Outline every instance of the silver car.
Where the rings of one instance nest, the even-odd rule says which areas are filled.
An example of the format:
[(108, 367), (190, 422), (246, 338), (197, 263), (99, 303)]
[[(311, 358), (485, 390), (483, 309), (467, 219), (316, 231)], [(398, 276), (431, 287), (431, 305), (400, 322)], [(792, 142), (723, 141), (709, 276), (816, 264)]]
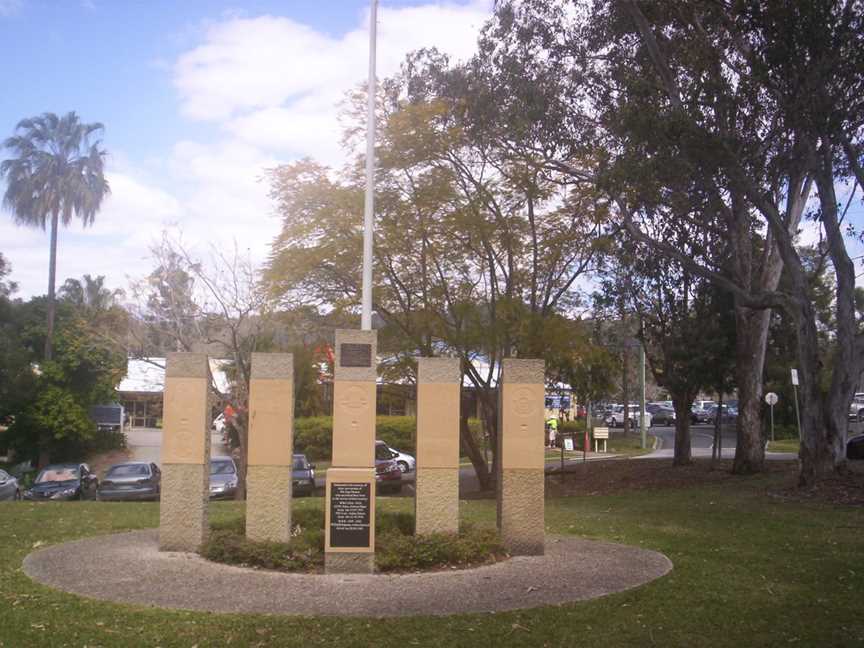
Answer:
[(21, 500), (21, 491), (17, 479), (9, 474), (5, 470), (0, 470), (0, 500)]
[(210, 459), (210, 468), (209, 487), (211, 499), (233, 499), (237, 490), (238, 480), (236, 464), (230, 456), (217, 456)]
[(161, 482), (161, 471), (154, 463), (142, 462), (127, 462), (111, 466), (99, 485), (98, 494), (99, 499), (106, 500), (158, 500), (160, 496)]
[[(403, 474), (415, 471), (416, 467), (415, 457), (388, 446), (387, 447), (393, 454), (393, 458), (396, 462), (400, 470)], [(379, 441), (376, 441), (376, 443), (383, 443)]]

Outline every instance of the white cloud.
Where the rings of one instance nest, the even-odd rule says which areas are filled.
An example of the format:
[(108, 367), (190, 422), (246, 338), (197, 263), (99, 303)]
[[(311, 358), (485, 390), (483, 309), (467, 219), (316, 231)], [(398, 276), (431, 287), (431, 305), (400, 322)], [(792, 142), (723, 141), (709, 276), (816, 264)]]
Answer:
[[(175, 67), (174, 83), (180, 95), (182, 113), (193, 119), (217, 123), (237, 138), (268, 150), (274, 150), (293, 157), (310, 156), (332, 163), (340, 160), (338, 106), (346, 92), (366, 80), (368, 60), (368, 14), (361, 25), (338, 38), (317, 32), (288, 18), (269, 16), (230, 19), (212, 26), (206, 32), (205, 42), (180, 57)], [(490, 10), (490, 2), (477, 1), (462, 5), (443, 3), (403, 8), (384, 8), (379, 12), (377, 63), (378, 76), (384, 78), (397, 72), (407, 53), (420, 48), (434, 46), (458, 60), (467, 58), (475, 51), (477, 35)]]

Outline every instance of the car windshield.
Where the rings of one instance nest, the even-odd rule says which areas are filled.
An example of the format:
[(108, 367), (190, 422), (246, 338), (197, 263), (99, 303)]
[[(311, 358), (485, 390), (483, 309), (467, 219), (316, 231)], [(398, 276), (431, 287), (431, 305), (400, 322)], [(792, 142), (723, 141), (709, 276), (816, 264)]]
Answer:
[(375, 458), (378, 460), (388, 460), (394, 458), (390, 450), (386, 445), (380, 444), (381, 445), (376, 444), (375, 451)]
[(301, 458), (294, 458), (293, 463), (293, 470), (303, 470), (307, 469), (307, 464), (305, 459)]
[(147, 465), (141, 464), (129, 464), (127, 465), (118, 465), (111, 468), (106, 475), (106, 477), (119, 477), (142, 476), (149, 476), (149, 469)]
[(36, 479), (36, 483), (60, 482), (79, 479), (79, 471), (77, 467), (61, 466), (49, 466), (40, 472)]
[(227, 474), (235, 474), (235, 467), (232, 461), (211, 461), (210, 466), (210, 475)]

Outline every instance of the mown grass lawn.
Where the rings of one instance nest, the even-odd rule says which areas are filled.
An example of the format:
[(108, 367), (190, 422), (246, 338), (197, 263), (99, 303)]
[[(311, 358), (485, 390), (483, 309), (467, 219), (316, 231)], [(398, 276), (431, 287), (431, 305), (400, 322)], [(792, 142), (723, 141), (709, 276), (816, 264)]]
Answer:
[[(547, 531), (644, 546), (667, 554), (676, 566), (670, 575), (641, 588), (590, 602), (518, 612), (441, 618), (377, 619), (297, 618), (208, 614), (106, 604), (57, 592), (32, 582), (21, 572), (21, 561), (34, 547), (85, 536), (157, 525), (157, 504), (89, 503), (0, 503), (0, 646), (281, 646), (510, 646), (861, 646), (864, 642), (864, 509), (785, 501), (765, 492), (785, 476), (775, 474), (725, 481), (721, 484), (600, 496), (551, 499), (547, 503)], [(463, 516), (481, 524), (494, 524), (495, 508), (493, 500), (463, 502)], [(213, 519), (226, 519), (238, 515), (241, 504), (226, 502), (212, 505)], [(380, 505), (396, 510), (411, 510), (412, 500), (384, 498)], [(321, 498), (297, 500), (297, 507), (321, 506)]]

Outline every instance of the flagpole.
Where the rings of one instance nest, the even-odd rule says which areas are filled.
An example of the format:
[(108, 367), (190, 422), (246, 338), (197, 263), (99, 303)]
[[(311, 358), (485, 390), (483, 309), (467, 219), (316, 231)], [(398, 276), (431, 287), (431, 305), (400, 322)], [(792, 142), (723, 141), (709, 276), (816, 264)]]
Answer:
[(361, 329), (370, 331), (372, 327), (371, 317), (372, 311), (372, 267), (374, 223), (375, 127), (376, 74), (377, 0), (371, 0), (370, 21), (369, 64), (367, 108), (366, 183), (364, 213), (363, 251), (362, 292), (362, 306)]

